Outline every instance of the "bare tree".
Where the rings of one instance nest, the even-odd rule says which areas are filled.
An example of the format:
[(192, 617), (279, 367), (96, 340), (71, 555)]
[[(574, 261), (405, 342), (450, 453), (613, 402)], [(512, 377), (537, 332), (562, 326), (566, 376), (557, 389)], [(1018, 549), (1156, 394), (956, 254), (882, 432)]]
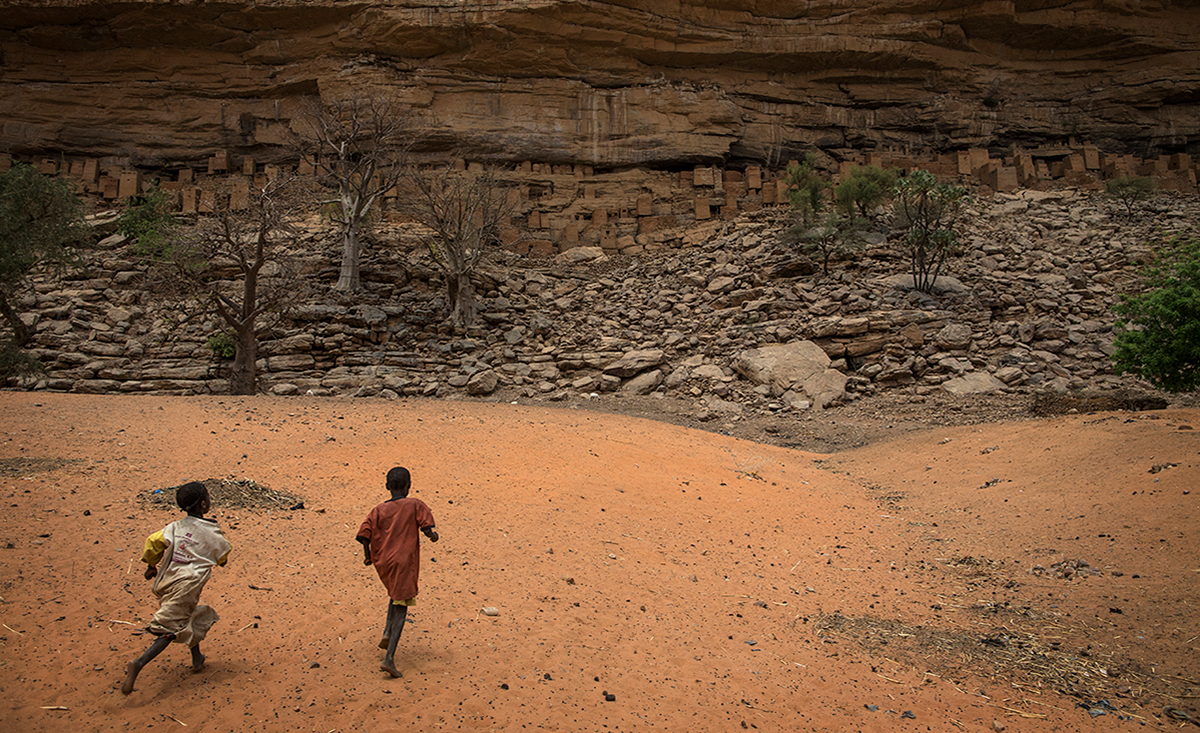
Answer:
[(193, 231), (179, 235), (158, 265), (158, 285), (169, 287), (172, 294), (197, 299), (199, 307), (191, 315), (215, 312), (232, 332), (235, 349), (230, 382), (231, 394), (254, 394), (257, 389), (256, 361), (260, 334), (302, 296), (297, 264), (284, 247), (284, 239), (293, 232), (293, 223), (309, 203), (308, 197), (301, 195), (296, 177), (289, 175), (269, 181), (262, 189), (252, 186), (244, 208), (227, 208), (201, 221)]
[(368, 215), (380, 197), (396, 186), (403, 173), (405, 158), (415, 138), (416, 125), (409, 111), (388, 98), (367, 98), (312, 103), (305, 112), (303, 128), (298, 133), (301, 152), (307, 162), (312, 164), (323, 185), (336, 192), (336, 198), (326, 202), (337, 206), (334, 215), (342, 230), (342, 254), (339, 278), (333, 289), (340, 291), (355, 291), (361, 286), (360, 271), (362, 236), (368, 225)]
[(410, 169), (406, 182), (406, 210), (418, 221), (433, 231), (428, 243), (429, 253), (446, 278), (451, 325), (458, 329), (468, 329), (477, 323), (477, 307), (472, 278), (483, 259), (501, 245), (501, 231), (515, 213), (517, 201), (510, 188), (503, 185), (496, 169), (488, 167), (478, 171), (457, 170), (453, 165), (438, 169)]

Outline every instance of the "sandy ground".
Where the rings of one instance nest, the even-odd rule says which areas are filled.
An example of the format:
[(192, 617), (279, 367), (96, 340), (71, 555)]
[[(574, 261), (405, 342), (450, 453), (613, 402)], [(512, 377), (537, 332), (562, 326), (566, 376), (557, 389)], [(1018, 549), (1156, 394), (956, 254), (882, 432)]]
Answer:
[[(622, 415), (500, 404), (286, 398), (196, 398), (0, 393), (5, 428), (0, 443), (0, 690), (0, 730), (376, 731), (479, 730), (630, 731), (878, 731), (1178, 729), (1200, 708), (1200, 543), (1200, 410), (1111, 413), (927, 430), (833, 455), (807, 453)], [(175, 645), (147, 667), (128, 697), (118, 691), (125, 664), (149, 644), (139, 631), (156, 608), (139, 559), (143, 538), (182, 514), (145, 503), (152, 490), (207, 477), (246, 478), (304, 499), (303, 510), (214, 507), (234, 547), (229, 567), (217, 570), (203, 597), (223, 616), (204, 644), (208, 667), (193, 675), (186, 649)], [(384, 499), (383, 474), (394, 464), (412, 469), (415, 493), (432, 507), (443, 540), (423, 547), (422, 591), (396, 655), (403, 677), (393, 680), (378, 670), (386, 596), (352, 538), (367, 510)]]

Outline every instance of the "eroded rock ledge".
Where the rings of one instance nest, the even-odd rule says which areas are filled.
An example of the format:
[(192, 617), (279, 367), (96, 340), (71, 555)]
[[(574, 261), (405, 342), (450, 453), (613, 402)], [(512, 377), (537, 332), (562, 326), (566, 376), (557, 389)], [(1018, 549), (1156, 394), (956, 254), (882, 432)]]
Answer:
[(15, 0), (0, 17), (2, 58), (0, 148), (19, 154), (123, 155), (144, 166), (201, 158), (218, 148), (267, 160), (279, 155), (301, 98), (389, 91), (431, 115), (435, 148), (460, 150), (481, 161), (665, 167), (743, 160), (775, 165), (807, 149), (954, 149), (1055, 144), (1074, 134), (1112, 153), (1198, 152), (1200, 132), (1200, 44), (1196, 10), (1187, 3), (1107, 1), (934, 2), (930, 1), (688, 2), (512, 0), (487, 3), (392, 1), (260, 0), (254, 3), (100, 2)]

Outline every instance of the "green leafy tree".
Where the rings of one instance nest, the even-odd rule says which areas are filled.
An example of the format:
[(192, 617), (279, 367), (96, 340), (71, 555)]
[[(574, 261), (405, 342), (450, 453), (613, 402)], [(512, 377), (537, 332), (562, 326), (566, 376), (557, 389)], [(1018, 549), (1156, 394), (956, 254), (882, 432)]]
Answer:
[(799, 223), (784, 231), (783, 242), (796, 245), (803, 254), (821, 261), (823, 274), (829, 276), (829, 264), (832, 258), (850, 256), (862, 250), (865, 245), (863, 234), (862, 220), (837, 207), (827, 210), (817, 221), (810, 223)]
[(1139, 203), (1148, 199), (1152, 196), (1155, 190), (1155, 183), (1151, 178), (1134, 176), (1117, 177), (1106, 182), (1106, 194), (1120, 202), (1125, 208), (1127, 217), (1132, 218), (1136, 207)]
[(934, 175), (925, 170), (916, 170), (899, 179), (893, 191), (892, 227), (903, 234), (903, 246), (909, 259), (910, 272), (917, 290), (931, 294), (947, 258), (961, 250), (960, 240), (954, 228), (967, 194), (962, 187), (938, 182)]
[(789, 165), (785, 172), (784, 181), (791, 208), (801, 224), (814, 222), (825, 207), (825, 193), (830, 185), (820, 178), (815, 166), (816, 158), (811, 152), (805, 156), (803, 161)]
[(1140, 376), (1161, 389), (1174, 392), (1190, 391), (1200, 386), (1200, 239), (1175, 238), (1161, 243), (1155, 249), (1155, 259), (1145, 270), (1144, 290), (1139, 294), (1126, 296), (1113, 309), (1117, 316), (1114, 361), (1115, 371)]
[(117, 231), (134, 240), (134, 250), (138, 255), (152, 259), (165, 256), (178, 224), (173, 213), (173, 196), (166, 191), (155, 188), (140, 197), (131, 199), (127, 207), (117, 219)]
[(70, 260), (69, 247), (82, 237), (82, 205), (65, 180), (43, 176), (31, 166), (19, 164), (0, 174), (0, 311), (12, 335), (0, 345), (0, 372), (4, 377), (36, 373), (41, 365), (19, 350), (30, 342), (32, 336), (17, 310), (19, 298), (27, 286), (30, 274), (41, 265), (62, 265)]
[(898, 173), (895, 169), (882, 169), (874, 165), (853, 167), (846, 178), (834, 189), (834, 199), (843, 210), (867, 218), (889, 198), (897, 181)]
[(501, 246), (501, 232), (515, 214), (517, 200), (499, 178), (498, 170), (489, 167), (479, 171), (464, 171), (448, 166), (438, 169), (411, 169), (406, 179), (407, 212), (432, 231), (433, 236), (427, 240), (430, 255), (446, 277), (451, 325), (459, 329), (471, 329), (477, 322), (477, 306), (472, 278), (483, 260)]

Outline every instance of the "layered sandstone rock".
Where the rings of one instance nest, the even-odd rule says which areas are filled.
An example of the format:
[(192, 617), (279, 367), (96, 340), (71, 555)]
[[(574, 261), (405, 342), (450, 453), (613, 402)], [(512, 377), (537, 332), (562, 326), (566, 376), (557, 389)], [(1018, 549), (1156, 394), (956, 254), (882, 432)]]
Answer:
[(390, 93), (429, 115), (432, 150), (458, 149), (479, 160), (663, 167), (727, 161), (776, 164), (815, 146), (830, 151), (892, 147), (939, 150), (1058, 143), (1073, 134), (1113, 153), (1197, 152), (1200, 141), (1200, 15), (1192, 3), (1113, 0), (938, 2), (931, 0), (679, 1), (423, 0), (259, 0), (253, 3), (91, 2), (84, 0), (10, 0), (1, 14), (0, 148), (19, 154), (126, 156), (135, 164), (150, 165), (200, 159), (219, 149), (264, 160), (284, 157), (288, 131), (304, 97)]

